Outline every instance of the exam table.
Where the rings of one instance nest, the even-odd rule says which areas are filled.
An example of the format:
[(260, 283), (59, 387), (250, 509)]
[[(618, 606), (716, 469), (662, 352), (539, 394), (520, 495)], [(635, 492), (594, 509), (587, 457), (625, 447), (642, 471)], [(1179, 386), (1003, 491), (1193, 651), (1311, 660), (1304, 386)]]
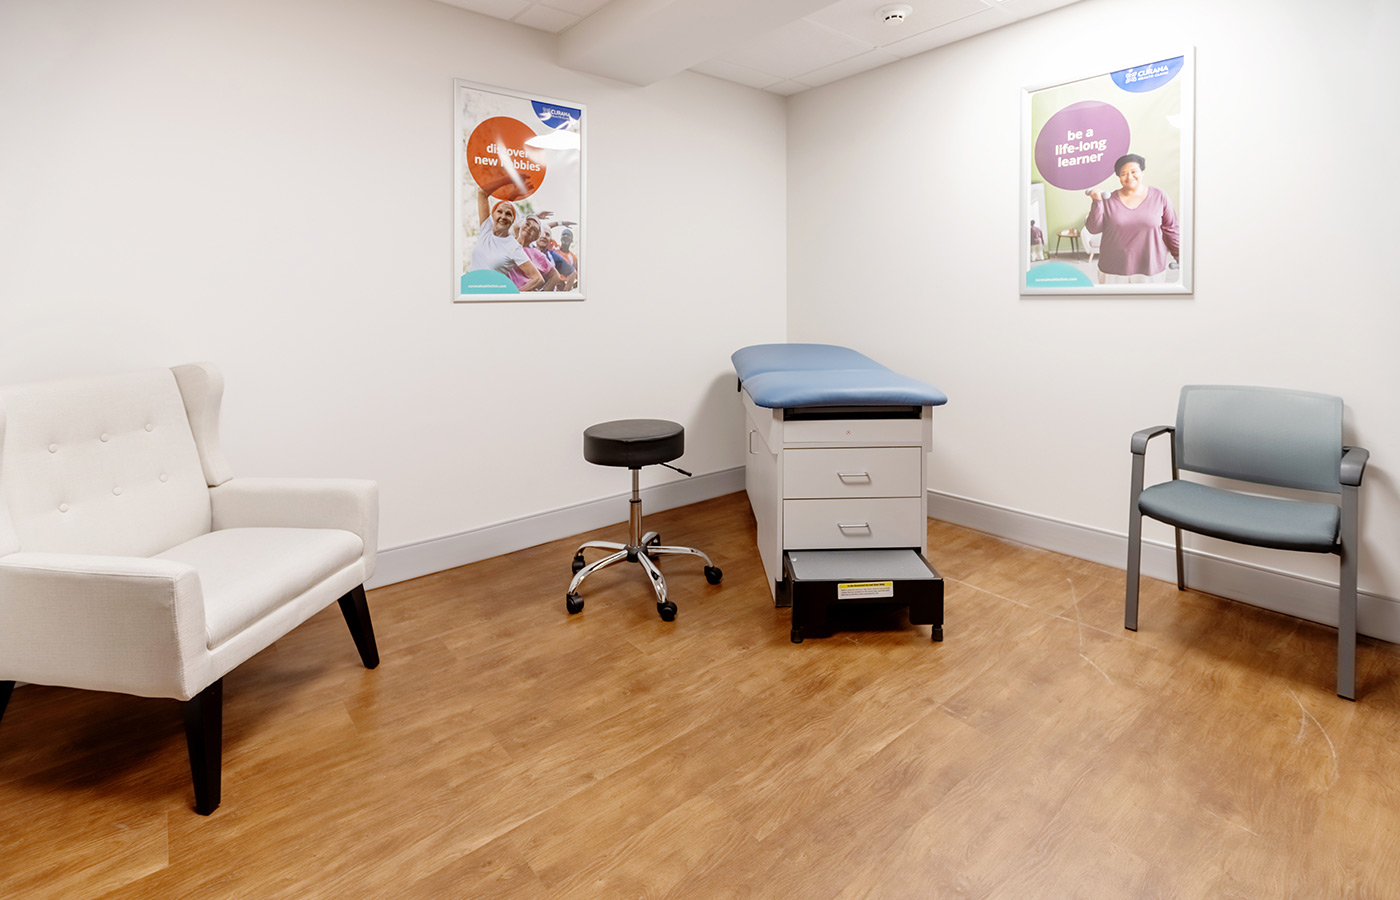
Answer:
[(853, 349), (829, 344), (754, 344), (731, 355), (746, 420), (746, 487), (756, 521), (760, 556), (776, 606), (793, 606), (792, 641), (826, 631), (829, 610), (840, 605), (876, 603), (909, 606), (911, 624), (931, 624), (933, 641), (942, 640), (942, 581), (927, 561), (927, 456), (931, 448), (933, 408), (947, 403), (947, 395), (930, 385), (895, 372)]

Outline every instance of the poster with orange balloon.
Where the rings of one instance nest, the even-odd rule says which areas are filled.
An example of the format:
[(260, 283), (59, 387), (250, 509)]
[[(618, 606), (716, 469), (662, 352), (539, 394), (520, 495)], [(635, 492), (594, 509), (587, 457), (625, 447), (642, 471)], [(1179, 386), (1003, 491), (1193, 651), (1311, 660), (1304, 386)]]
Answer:
[(582, 104), (529, 95), (458, 80), (454, 81), (454, 121), (455, 194), (454, 211), (454, 301), (584, 300), (584, 122), (585, 110)]

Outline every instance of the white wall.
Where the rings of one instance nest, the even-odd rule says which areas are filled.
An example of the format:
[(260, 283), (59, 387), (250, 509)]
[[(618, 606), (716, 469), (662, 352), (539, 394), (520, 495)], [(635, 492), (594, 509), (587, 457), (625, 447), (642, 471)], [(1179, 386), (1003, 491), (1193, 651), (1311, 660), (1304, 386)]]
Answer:
[[(1364, 489), (1362, 590), (1400, 598), (1400, 508), (1395, 287), (1389, 150), (1398, 143), (1393, 88), (1371, 66), (1400, 43), (1399, 5), (1360, 0), (1255, 2), (1092, 0), (790, 99), (686, 73), (643, 89), (563, 70), (552, 64), (550, 36), (425, 0), (209, 0), (5, 0), (0, 22), (0, 383), (210, 359), (227, 373), (224, 433), (235, 470), (244, 474), (339, 474), (380, 480), (386, 549), (596, 502), (625, 490), (616, 473), (580, 459), (581, 428), (609, 417), (658, 415), (687, 423), (689, 468), (721, 474), (740, 464), (740, 426), (727, 357), (738, 346), (786, 338), (846, 343), (947, 390), (953, 401), (938, 414), (930, 480), (941, 494), (1095, 535), (1125, 532), (1129, 432), (1171, 418), (1178, 386), (1187, 381), (1255, 382), (1333, 391), (1348, 399), (1348, 436), (1374, 453)], [(1022, 299), (1017, 294), (1020, 87), (1105, 70), (1142, 43), (1197, 47), (1196, 295), (1188, 300)], [(588, 104), (590, 299), (582, 303), (451, 305), (451, 81), (455, 76)], [(1335, 580), (1334, 562), (1195, 541), (1196, 547), (1312, 579)], [(659, 469), (643, 476), (653, 485), (679, 477)]]
[[(0, 19), (0, 384), (210, 359), (226, 373), (223, 434), (235, 473), (370, 477), (381, 482), (382, 547), (393, 548), (618, 494), (628, 489), (626, 473), (590, 466), (581, 457), (581, 430), (593, 421), (632, 416), (673, 418), (687, 425), (686, 466), (702, 474), (740, 465), (740, 423), (727, 356), (740, 345), (784, 338), (785, 119), (784, 99), (693, 74), (643, 89), (560, 69), (552, 63), (552, 36), (424, 0), (212, 0), (196, 3), (119, 0), (4, 0)], [(452, 304), (452, 81), (454, 76), (586, 104), (588, 300), (581, 303)], [(680, 477), (658, 467), (643, 476), (652, 485)], [(765, 231), (740, 227), (735, 203)]]
[[(1001, 511), (1098, 534), (1126, 533), (1131, 431), (1172, 420), (1181, 383), (1263, 383), (1335, 393), (1347, 400), (1346, 437), (1373, 452), (1363, 489), (1361, 589), (1384, 598), (1400, 598), (1400, 442), (1396, 228), (1392, 151), (1400, 142), (1394, 84), (1377, 65), (1400, 45), (1400, 4), (1360, 0), (1221, 3), (1216, 0), (1090, 0), (790, 99), (788, 130), (789, 339), (845, 343), (943, 388), (952, 400), (936, 416), (930, 483), (938, 490)], [(1020, 90), (1131, 65), (1134, 53), (1173, 45), (1197, 47), (1195, 295), (1187, 299), (1023, 299), (1018, 295)], [(1191, 546), (1252, 564), (1336, 584), (1336, 558), (1308, 557), (1192, 539)], [(1150, 522), (1149, 537), (1166, 541), (1170, 532)], [(1335, 620), (1335, 598), (1315, 616)]]

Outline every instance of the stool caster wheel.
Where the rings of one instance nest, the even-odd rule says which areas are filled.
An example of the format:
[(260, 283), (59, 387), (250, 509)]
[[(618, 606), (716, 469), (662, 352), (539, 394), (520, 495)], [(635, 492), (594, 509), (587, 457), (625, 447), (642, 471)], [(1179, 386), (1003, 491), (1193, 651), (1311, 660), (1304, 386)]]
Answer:
[(658, 613), (663, 621), (671, 622), (675, 620), (677, 613), (677, 605), (669, 600), (662, 603), (657, 604)]
[(706, 566), (704, 569), (704, 574), (709, 584), (714, 585), (719, 584), (722, 578), (722, 571), (719, 567), (713, 566)]
[(576, 593), (566, 593), (566, 608), (569, 614), (575, 614), (581, 611), (584, 606), (584, 601), (582, 597)]
[(790, 637), (792, 643), (799, 644), (803, 642), (803, 637), (802, 630), (795, 627), (791, 629)]
[(580, 552), (573, 558), (571, 568), (573, 574), (576, 574), (585, 567), (585, 562), (583, 554)]
[(944, 638), (943, 629), (941, 625), (937, 625), (932, 627), (932, 633), (931, 637), (933, 642), (941, 642)]

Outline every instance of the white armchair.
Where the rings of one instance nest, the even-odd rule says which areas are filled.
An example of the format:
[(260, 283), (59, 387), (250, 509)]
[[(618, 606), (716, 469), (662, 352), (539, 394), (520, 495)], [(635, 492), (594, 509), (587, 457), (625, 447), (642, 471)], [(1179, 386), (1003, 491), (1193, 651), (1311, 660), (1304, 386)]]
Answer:
[(363, 585), (373, 573), (377, 547), (377, 484), (362, 480), (233, 478), (220, 448), (218, 424), (223, 378), (209, 363), (111, 376), (0, 388), (0, 718), (18, 681), (182, 700), (198, 813), (209, 815), (220, 803), (222, 676), (337, 599), (365, 667), (373, 669), (379, 661)]

